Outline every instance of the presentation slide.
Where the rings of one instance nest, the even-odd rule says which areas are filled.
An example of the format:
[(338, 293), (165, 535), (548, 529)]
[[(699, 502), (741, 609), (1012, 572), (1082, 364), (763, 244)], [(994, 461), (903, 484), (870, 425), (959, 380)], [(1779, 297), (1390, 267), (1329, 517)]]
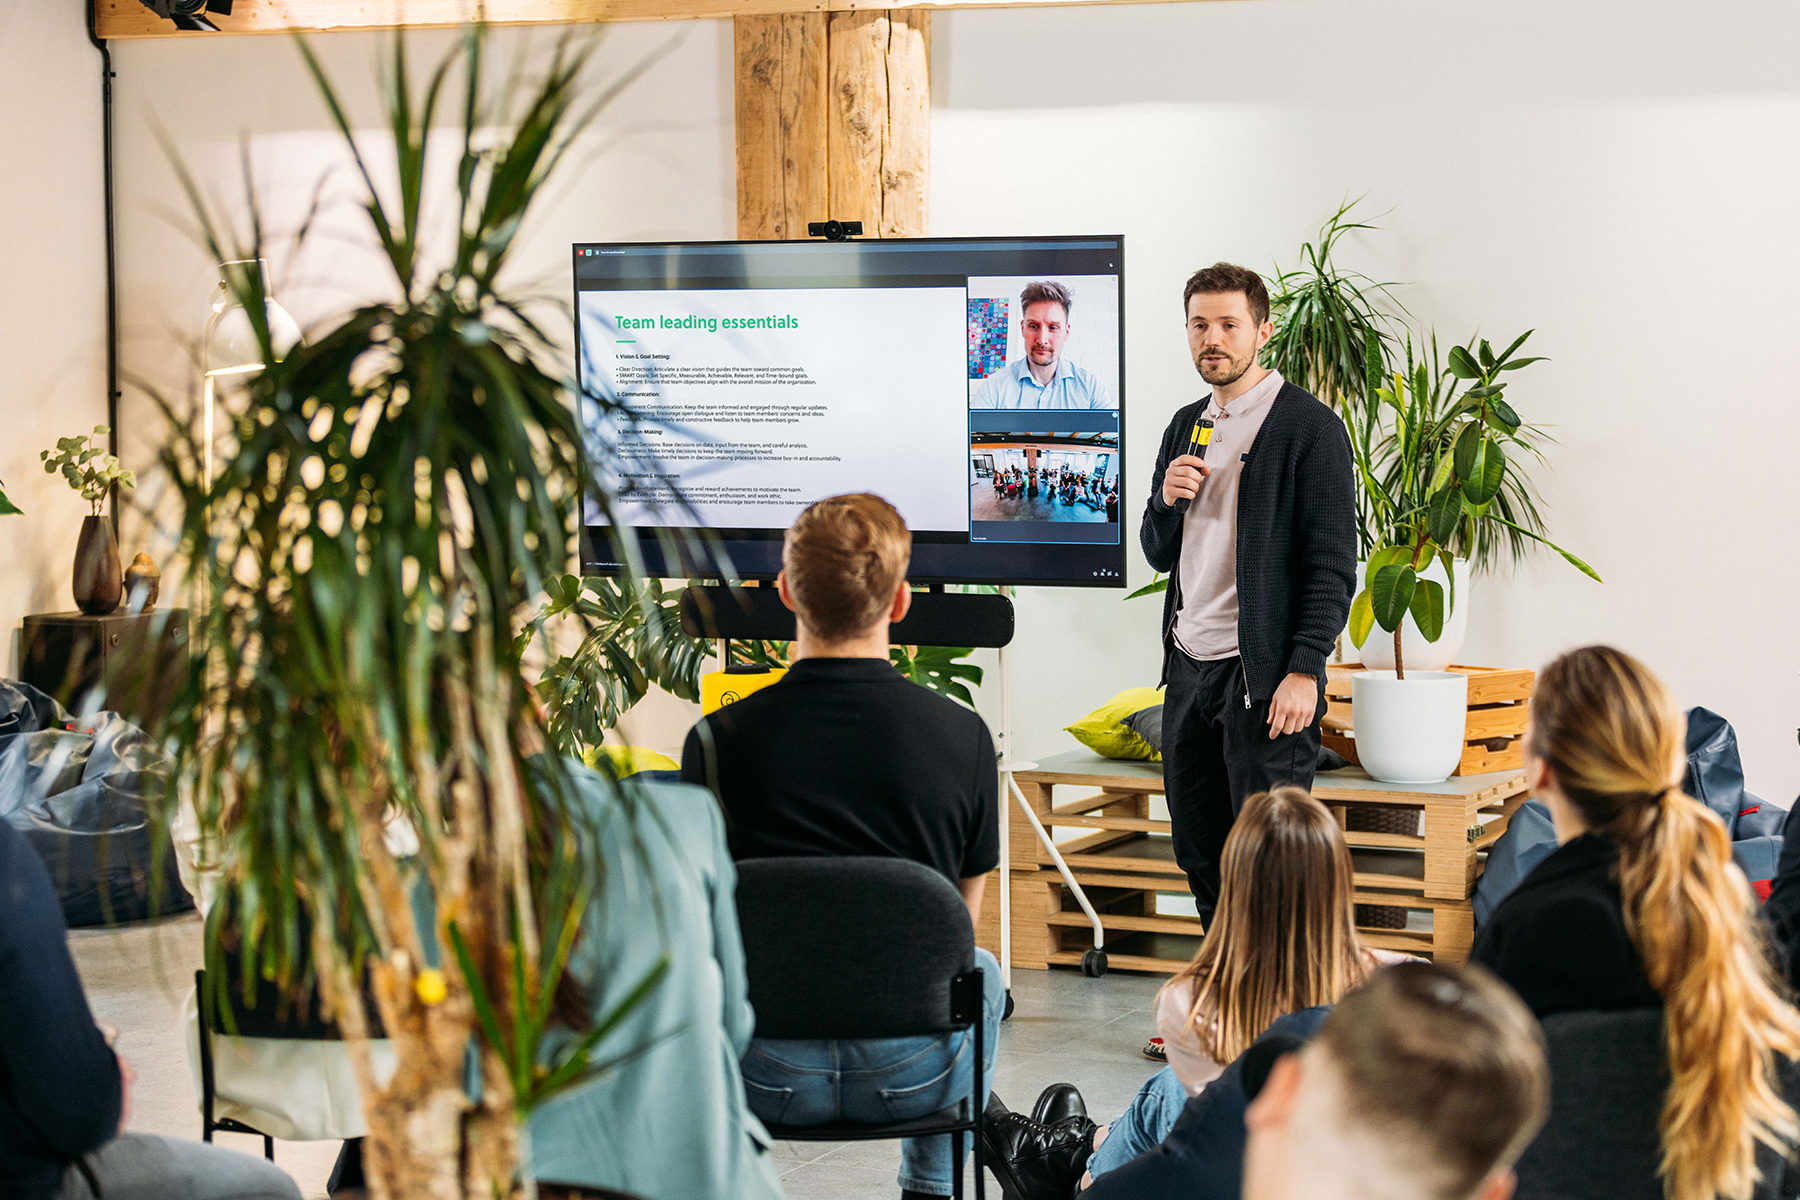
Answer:
[(835, 290), (771, 289), (586, 292), (581, 297), (588, 371), (631, 407), (637, 419), (614, 427), (622, 496), (620, 519), (633, 525), (687, 523), (728, 530), (785, 529), (805, 506), (822, 497), (870, 490), (890, 500), (915, 530), (961, 531), (968, 525), (962, 463), (966, 440), (960, 376), (965, 294), (961, 288), (868, 288)]
[[(851, 241), (576, 244), (573, 248), (579, 373), (584, 390), (584, 432), (610, 505), (588, 507), (583, 569), (614, 574), (636, 560), (653, 573), (768, 579), (779, 571), (783, 533), (807, 505), (832, 495), (870, 491), (893, 503), (914, 536), (909, 578), (920, 583), (1022, 583), (1114, 587), (1123, 583), (1126, 536), (1120, 493), (1124, 472), (1123, 243), (1117, 236), (874, 240)], [(679, 534), (707, 529), (707, 540), (683, 539), (677, 562), (664, 561)]]

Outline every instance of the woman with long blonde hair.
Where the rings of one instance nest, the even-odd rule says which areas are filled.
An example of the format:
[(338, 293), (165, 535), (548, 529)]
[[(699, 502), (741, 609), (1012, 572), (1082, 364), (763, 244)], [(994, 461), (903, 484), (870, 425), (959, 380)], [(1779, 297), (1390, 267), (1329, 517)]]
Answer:
[(1715, 815), (1680, 790), (1685, 767), (1685, 721), (1667, 689), (1642, 663), (1614, 648), (1588, 647), (1565, 654), (1540, 672), (1525, 744), (1525, 769), (1532, 790), (1551, 810), (1560, 844), (1492, 914), (1479, 933), (1472, 956), (1512, 984), (1538, 1016), (1571, 1011), (1662, 1007), (1671, 1080), (1661, 1116), (1662, 1176), (1670, 1200), (1746, 1200), (1759, 1179), (1754, 1154), (1759, 1143), (1787, 1153), (1800, 1141), (1800, 1119), (1779, 1092), (1775, 1058), (1800, 1058), (1800, 1015), (1781, 992), (1768, 963), (1750, 886), (1732, 860), (1729, 834)]
[[(1353, 871), (1349, 851), (1332, 813), (1301, 788), (1283, 787), (1248, 798), (1223, 846), (1220, 901), (1195, 959), (1160, 990), (1154, 1009), (1169, 1063), (1145, 1084), (1122, 1117), (1094, 1131), (1092, 1157), (1073, 1165), (1073, 1174), (1102, 1175), (1162, 1142), (1189, 1098), (1199, 1093), (1281, 1016), (1335, 1003), (1377, 968), (1408, 956), (1364, 948), (1354, 926)], [(990, 1162), (1010, 1194), (1029, 1200), (1038, 1195), (1066, 1196), (1072, 1179), (1034, 1179), (1023, 1160), (1032, 1151), (1031, 1167), (1043, 1175), (1050, 1130), (1031, 1137), (1030, 1122), (1009, 1113), (990, 1139)]]

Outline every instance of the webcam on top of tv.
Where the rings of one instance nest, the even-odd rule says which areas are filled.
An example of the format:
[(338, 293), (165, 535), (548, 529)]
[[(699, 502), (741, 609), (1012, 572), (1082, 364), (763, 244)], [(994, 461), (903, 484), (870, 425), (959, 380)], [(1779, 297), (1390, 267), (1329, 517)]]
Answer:
[(828, 241), (846, 241), (863, 234), (864, 230), (863, 221), (839, 221), (834, 219), (821, 222), (809, 222), (808, 227), (809, 237), (822, 238)]

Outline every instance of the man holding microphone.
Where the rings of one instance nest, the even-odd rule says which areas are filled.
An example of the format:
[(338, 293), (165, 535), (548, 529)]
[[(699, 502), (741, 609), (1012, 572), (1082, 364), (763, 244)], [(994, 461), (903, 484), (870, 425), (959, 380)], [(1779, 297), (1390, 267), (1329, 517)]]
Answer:
[[(1346, 623), (1353, 593), (1357, 547), (1351, 449), (1342, 421), (1314, 396), (1258, 364), (1258, 354), (1273, 333), (1267, 289), (1256, 272), (1222, 262), (1194, 273), (1184, 288), (1187, 339), (1197, 370), (1213, 391), (1176, 412), (1162, 440), (1141, 529), (1141, 545), (1152, 568), (1170, 574), (1163, 615), (1165, 703), (1163, 725), (1164, 778), (1177, 861), (1187, 874), (1199, 915), (1210, 926), (1218, 897), (1220, 851), (1246, 797), (1284, 783), (1310, 789), (1319, 749), (1325, 663)], [(1211, 421), (1210, 441), (1193, 432), (1200, 421)]]

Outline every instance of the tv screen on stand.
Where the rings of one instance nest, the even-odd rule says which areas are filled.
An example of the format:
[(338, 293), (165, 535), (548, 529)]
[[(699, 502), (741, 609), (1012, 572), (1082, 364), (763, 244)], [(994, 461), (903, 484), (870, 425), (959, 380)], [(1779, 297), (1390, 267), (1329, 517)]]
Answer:
[(584, 428), (613, 495), (612, 524), (590, 503), (583, 570), (604, 575), (626, 569), (619, 535), (629, 529), (648, 574), (725, 575), (723, 563), (670, 564), (660, 534), (705, 527), (739, 578), (770, 579), (779, 571), (783, 532), (806, 504), (839, 493), (872, 491), (893, 503), (913, 531), (912, 582), (1123, 587), (1123, 238), (1116, 236), (574, 245), (578, 368), (584, 393), (614, 397), (618, 410), (584, 399)]

